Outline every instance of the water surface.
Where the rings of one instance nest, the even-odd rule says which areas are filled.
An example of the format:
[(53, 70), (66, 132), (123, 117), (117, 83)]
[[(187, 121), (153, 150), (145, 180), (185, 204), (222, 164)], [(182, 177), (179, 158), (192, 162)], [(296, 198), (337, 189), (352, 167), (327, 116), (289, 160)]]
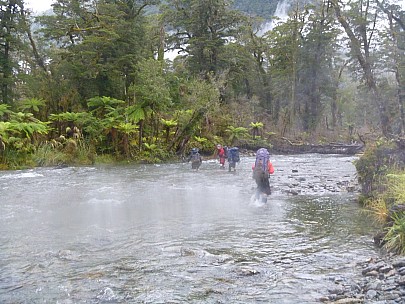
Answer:
[(242, 158), (235, 174), (220, 169), (216, 161), (204, 161), (199, 172), (192, 172), (190, 164), (179, 164), (50, 168), (0, 172), (0, 302), (7, 303), (296, 303), (319, 303), (319, 298), (327, 294), (339, 277), (356, 277), (355, 264), (378, 254), (371, 239), (375, 229), (356, 201), (357, 192), (350, 192), (356, 180), (352, 157), (312, 155), (273, 156), (275, 172), (271, 179), (273, 193), (266, 205), (252, 201), (255, 186), (250, 174), (253, 158)]

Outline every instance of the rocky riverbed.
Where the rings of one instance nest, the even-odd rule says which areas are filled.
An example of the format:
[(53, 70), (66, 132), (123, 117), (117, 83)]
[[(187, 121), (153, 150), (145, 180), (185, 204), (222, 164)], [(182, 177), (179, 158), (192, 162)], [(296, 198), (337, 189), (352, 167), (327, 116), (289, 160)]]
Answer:
[[(335, 284), (335, 288), (329, 289), (329, 294), (319, 299), (322, 303), (333, 304), (370, 303), (383, 304), (388, 304), (405, 303), (405, 257), (393, 255), (382, 252), (380, 257), (371, 257), (355, 265), (354, 271), (359, 279), (355, 280), (340, 276), (333, 276), (329, 279)], [(307, 167), (300, 159), (299, 163), (291, 162), (288, 171), (278, 172), (272, 179), (273, 188), (277, 191), (291, 195), (315, 195), (322, 193), (360, 192), (360, 186), (358, 183), (356, 175), (346, 174), (332, 176), (328, 174), (321, 162), (317, 168)], [(245, 154), (253, 157), (254, 153), (248, 151), (244, 151)], [(272, 158), (277, 160), (277, 155)]]
[(330, 294), (319, 300), (325, 303), (332, 304), (366, 303), (387, 304), (405, 303), (405, 257), (393, 256), (388, 255), (383, 258), (378, 257), (372, 258), (356, 265), (356, 269), (363, 277), (358, 281), (351, 281), (341, 277), (334, 277), (330, 278), (336, 283), (336, 288), (329, 290)]

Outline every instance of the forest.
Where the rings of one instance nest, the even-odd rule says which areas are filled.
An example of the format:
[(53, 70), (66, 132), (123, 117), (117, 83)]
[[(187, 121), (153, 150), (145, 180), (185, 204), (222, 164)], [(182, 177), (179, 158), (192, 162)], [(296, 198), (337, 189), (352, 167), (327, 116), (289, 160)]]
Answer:
[(270, 29), (263, 33), (264, 20), (272, 20), (278, 1), (178, 0), (55, 0), (52, 6), (53, 13), (35, 16), (25, 8), (24, 0), (1, 0), (0, 5), (1, 21), (0, 52), (0, 169), (67, 164), (89, 164), (99, 161), (126, 161), (159, 162), (177, 159), (185, 155), (193, 147), (198, 147), (202, 153), (212, 154), (217, 143), (242, 147), (270, 146), (277, 138), (313, 143), (343, 142), (350, 143), (380, 138), (395, 139), (404, 135), (405, 66), (405, 10), (393, 0), (355, 0), (344, 3), (337, 0), (289, 1), (288, 16), (283, 20), (275, 18)]

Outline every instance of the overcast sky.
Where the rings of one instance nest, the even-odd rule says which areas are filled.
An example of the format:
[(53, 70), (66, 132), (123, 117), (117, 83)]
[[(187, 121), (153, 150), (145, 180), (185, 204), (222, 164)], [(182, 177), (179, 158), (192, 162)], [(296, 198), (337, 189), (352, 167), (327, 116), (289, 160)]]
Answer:
[[(30, 8), (35, 12), (40, 12), (45, 11), (51, 8), (51, 3), (54, 1), (52, 0), (25, 0), (25, 3), (28, 8)], [(405, 0), (397, 0), (397, 3), (402, 5), (403, 8), (405, 8)]]
[(51, 2), (52, 4), (53, 0), (25, 0), (24, 2), (26, 7), (27, 7), (31, 9), (35, 12), (40, 12), (45, 11), (51, 8)]

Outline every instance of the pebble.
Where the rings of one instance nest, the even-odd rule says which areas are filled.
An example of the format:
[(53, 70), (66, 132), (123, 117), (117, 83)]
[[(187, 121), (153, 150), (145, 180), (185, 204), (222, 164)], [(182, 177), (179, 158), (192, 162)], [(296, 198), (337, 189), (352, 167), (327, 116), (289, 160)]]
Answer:
[(351, 282), (347, 279), (336, 279), (335, 282), (337, 284), (336, 288), (329, 290), (329, 295), (323, 297), (319, 300), (324, 303), (332, 304), (355, 303), (394, 304), (405, 303), (405, 257), (392, 256), (384, 258), (373, 258), (358, 264), (357, 266), (362, 276), (358, 282)]

